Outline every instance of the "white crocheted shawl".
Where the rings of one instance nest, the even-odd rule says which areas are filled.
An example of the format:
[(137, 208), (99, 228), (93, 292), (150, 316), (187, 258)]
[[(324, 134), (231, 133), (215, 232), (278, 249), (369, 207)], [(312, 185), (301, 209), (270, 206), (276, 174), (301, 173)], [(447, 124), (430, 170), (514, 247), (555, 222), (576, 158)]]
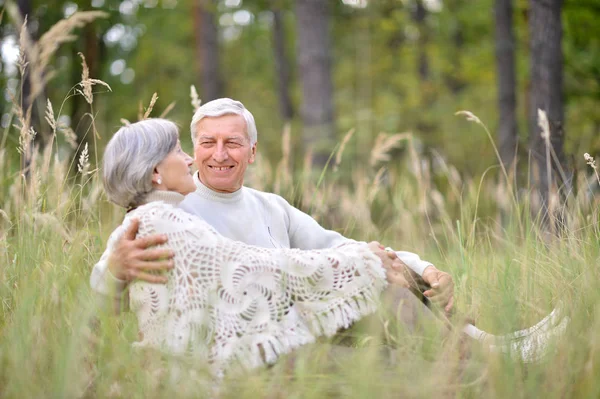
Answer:
[(234, 364), (250, 368), (273, 362), (281, 355), (301, 345), (313, 342), (317, 336), (330, 336), (376, 309), (380, 293), (386, 285), (385, 273), (378, 258), (370, 251), (365, 243), (351, 243), (338, 248), (308, 251), (293, 249), (270, 249), (254, 247), (230, 240), (220, 235), (204, 221), (162, 201), (154, 201), (129, 212), (124, 223), (136, 218), (140, 220), (139, 236), (161, 233), (168, 236), (167, 246), (175, 251), (175, 268), (168, 273), (169, 279), (167, 285), (136, 282), (130, 286), (130, 307), (137, 315), (142, 340), (135, 345), (153, 347), (178, 355), (189, 355), (207, 362), (219, 374)]

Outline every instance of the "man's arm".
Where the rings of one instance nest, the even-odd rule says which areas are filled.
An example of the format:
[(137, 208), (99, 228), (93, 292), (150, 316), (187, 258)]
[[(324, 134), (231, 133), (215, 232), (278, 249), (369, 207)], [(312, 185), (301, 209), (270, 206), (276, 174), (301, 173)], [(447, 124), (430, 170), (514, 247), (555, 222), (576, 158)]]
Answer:
[[(173, 252), (168, 249), (154, 249), (153, 247), (166, 242), (166, 237), (162, 235), (154, 235), (137, 239), (136, 238), (140, 222), (136, 219), (132, 219), (129, 223), (125, 222), (114, 231), (108, 241), (106, 249), (98, 263), (94, 266), (90, 279), (91, 288), (99, 294), (104, 305), (111, 305), (118, 313), (122, 307), (122, 297), (129, 281), (136, 279), (153, 283), (166, 283), (167, 277), (148, 273), (153, 270), (167, 270), (173, 268)], [(105, 302), (113, 302), (109, 304)]]
[[(274, 197), (284, 209), (288, 218), (287, 224), (291, 248), (310, 249), (319, 249), (337, 246), (353, 241), (334, 231), (323, 228), (309, 215), (290, 205), (286, 200), (279, 196)], [(447, 273), (440, 271), (431, 263), (420, 259), (419, 255), (405, 251), (396, 251), (388, 248), (401, 262), (393, 263), (394, 267), (388, 275), (393, 277), (402, 267), (402, 262), (423, 279), (429, 287), (423, 294), (434, 303), (444, 307), (445, 311), (449, 313), (452, 308), (454, 300), (453, 296), (454, 284), (451, 276)], [(401, 281), (402, 277), (398, 275), (397, 280)]]
[[(428, 287), (423, 293), (431, 302), (444, 308), (446, 313), (450, 312), (454, 303), (454, 283), (452, 277), (447, 273), (439, 270), (431, 263), (421, 259), (417, 254), (405, 251), (395, 251), (388, 247), (387, 250), (395, 252), (399, 259), (407, 265), (409, 269), (419, 276)], [(412, 278), (413, 282), (419, 278)]]
[(283, 209), (289, 239), (291, 248), (297, 248), (306, 250), (331, 248), (356, 241), (346, 238), (337, 232), (323, 228), (319, 223), (309, 215), (294, 207), (281, 197), (277, 195), (273, 195), (273, 197), (279, 207)]

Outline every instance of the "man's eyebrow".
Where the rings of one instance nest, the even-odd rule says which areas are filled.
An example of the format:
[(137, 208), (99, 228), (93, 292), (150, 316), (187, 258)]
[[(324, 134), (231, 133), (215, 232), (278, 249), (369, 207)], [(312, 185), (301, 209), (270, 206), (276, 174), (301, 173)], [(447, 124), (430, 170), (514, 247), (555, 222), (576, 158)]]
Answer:
[[(240, 135), (232, 135), (234, 136), (229, 136), (225, 137), (225, 140), (230, 141), (235, 140), (239, 141), (243, 141), (247, 139), (246, 138)], [(201, 134), (198, 138), (200, 140), (216, 140), (215, 137), (215, 136), (205, 134)]]

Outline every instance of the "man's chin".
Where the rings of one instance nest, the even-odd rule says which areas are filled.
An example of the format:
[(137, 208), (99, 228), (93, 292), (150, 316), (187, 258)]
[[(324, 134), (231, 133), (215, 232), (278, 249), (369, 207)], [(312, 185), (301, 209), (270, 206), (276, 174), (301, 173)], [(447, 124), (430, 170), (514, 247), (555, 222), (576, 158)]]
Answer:
[(208, 182), (207, 186), (213, 190), (214, 191), (220, 192), (229, 193), (236, 191), (240, 188), (230, 182), (219, 181), (219, 179), (215, 179)]

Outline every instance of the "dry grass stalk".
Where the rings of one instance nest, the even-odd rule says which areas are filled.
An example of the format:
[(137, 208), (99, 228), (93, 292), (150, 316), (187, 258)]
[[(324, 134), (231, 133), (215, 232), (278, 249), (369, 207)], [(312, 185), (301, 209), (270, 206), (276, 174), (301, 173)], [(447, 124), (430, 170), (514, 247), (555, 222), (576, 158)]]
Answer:
[(377, 137), (373, 148), (370, 155), (370, 164), (373, 168), (375, 166), (380, 162), (388, 162), (391, 158), (390, 152), (394, 149), (399, 147), (402, 142), (410, 140), (412, 136), (411, 133), (402, 133), (394, 134), (389, 136), (384, 133), (380, 133)]
[(160, 115), (159, 118), (165, 118), (174, 108), (176, 104), (176, 101), (174, 101), (167, 105), (167, 106)]
[(83, 150), (80, 154), (80, 155), (78, 163), (78, 170), (82, 175), (86, 175), (88, 171), (90, 164), (89, 165), (89, 160), (88, 143), (86, 142)]
[(279, 193), (283, 193), (284, 189), (291, 187), (292, 178), (292, 174), (290, 170), (291, 154), (291, 127), (289, 123), (285, 123), (284, 130), (282, 136), (282, 157), (276, 169), (276, 176), (274, 184), (274, 190)]
[(127, 119), (123, 118), (121, 118), (120, 121), (123, 126), (129, 126), (131, 123)]
[(101, 85), (105, 87), (110, 91), (112, 91), (111, 87), (103, 81), (98, 79), (93, 79), (89, 77), (89, 69), (82, 53), (78, 53), (82, 60), (82, 79), (79, 85), (82, 89), (76, 91), (83, 95), (85, 99), (88, 104), (93, 104), (93, 96), (92, 87), (97, 84)]
[(584, 153), (584, 158), (586, 162), (586, 164), (590, 166), (594, 171), (596, 178), (597, 181), (600, 185), (600, 177), (598, 173), (596, 161), (589, 153)]
[(48, 142), (45, 145), (43, 149), (42, 164), (42, 171), (45, 177), (48, 177), (50, 172), (50, 166), (52, 159), (54, 139), (55, 135), (51, 135)]
[(201, 106), (201, 100), (200, 100), (196, 89), (194, 85), (191, 85), (190, 88), (191, 105), (192, 105), (194, 112)]
[(19, 71), (21, 77), (23, 78), (29, 62), (27, 60), (27, 49), (32, 48), (33, 44), (27, 29), (27, 17), (26, 15), (21, 25), (19, 36), (19, 54), (17, 64)]
[(10, 219), (6, 212), (4, 210), (0, 209), (0, 216), (2, 216), (2, 218), (7, 224), (11, 224)]
[(373, 182), (367, 196), (367, 204), (371, 204), (374, 200), (381, 187), (381, 185), (386, 168), (385, 167), (381, 167), (377, 172), (373, 180)]
[(52, 105), (50, 99), (47, 99), (47, 105), (45, 113), (45, 119), (47, 123), (48, 123), (52, 130), (53, 134), (56, 134), (57, 125)]
[(66, 141), (73, 150), (77, 148), (78, 147), (77, 136), (76, 134), (71, 127), (65, 125), (59, 124), (58, 127), (60, 131), (63, 135)]
[(341, 162), (343, 153), (348, 142), (349, 142), (353, 135), (355, 131), (355, 129), (354, 128), (349, 130), (343, 138), (336, 154), (334, 166), (334, 171), (338, 171), (337, 170)]
[(72, 238), (71, 234), (67, 230), (65, 224), (59, 220), (56, 216), (50, 213), (34, 212), (29, 219), (25, 218), (32, 226), (36, 226), (42, 228), (47, 228), (57, 233), (61, 236), (68, 242), (72, 242)]
[(75, 40), (77, 36), (70, 34), (74, 29), (82, 27), (98, 18), (107, 18), (110, 14), (100, 11), (83, 11), (76, 12), (66, 19), (61, 20), (50, 28), (46, 33), (41, 36), (37, 44), (37, 49), (39, 52), (40, 67), (43, 71), (49, 63), (52, 56), (61, 44)]
[(21, 23), (21, 16), (17, 7), (12, 3), (7, 3), (7, 9), (13, 20), (21, 28), (19, 40), (20, 54), (18, 65), (20, 69), (24, 72), (25, 67), (29, 66), (30, 93), (30, 97), (27, 102), (30, 103), (42, 93), (44, 88), (48, 81), (52, 78), (53, 74), (48, 72), (47, 69), (53, 56), (60, 45), (74, 40), (78, 37), (72, 34), (73, 30), (82, 27), (98, 18), (106, 18), (110, 14), (99, 11), (90, 11), (76, 12), (68, 18), (60, 21), (51, 27), (46, 33), (42, 35), (37, 43), (32, 40), (27, 30), (26, 20)]
[(14, 126), (19, 130), (19, 144), (17, 148), (18, 152), (26, 157), (30, 157), (30, 148), (37, 133), (30, 124), (31, 118), (31, 106), (25, 113), (19, 105), (15, 103), (13, 98), (13, 103), (15, 112), (19, 125)]
[(151, 99), (150, 103), (148, 107), (143, 115), (142, 120), (148, 119), (158, 98), (157, 94), (158, 93), (154, 92)]

